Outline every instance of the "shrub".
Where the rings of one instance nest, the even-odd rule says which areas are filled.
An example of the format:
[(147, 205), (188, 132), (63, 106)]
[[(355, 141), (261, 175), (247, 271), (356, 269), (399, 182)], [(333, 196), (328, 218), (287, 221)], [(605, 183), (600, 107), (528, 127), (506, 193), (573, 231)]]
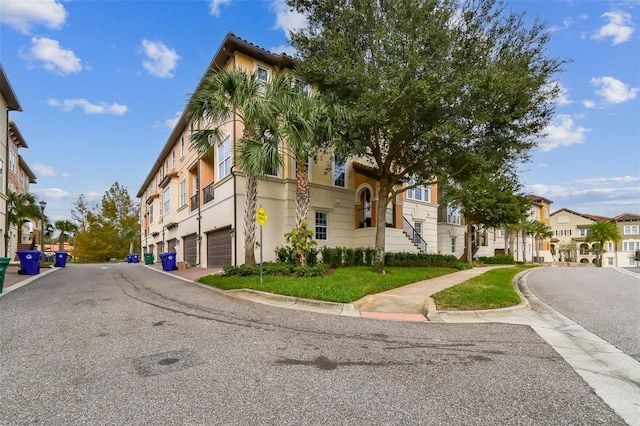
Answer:
[(514, 264), (514, 259), (512, 255), (504, 254), (498, 254), (494, 257), (480, 257), (479, 259), (482, 263), (487, 264)]

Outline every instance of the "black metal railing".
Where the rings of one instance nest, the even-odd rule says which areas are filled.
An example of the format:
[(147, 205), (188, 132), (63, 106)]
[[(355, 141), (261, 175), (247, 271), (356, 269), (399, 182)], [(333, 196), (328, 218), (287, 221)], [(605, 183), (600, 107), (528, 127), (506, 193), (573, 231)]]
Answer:
[(427, 243), (422, 237), (415, 229), (406, 218), (403, 218), (403, 231), (408, 237), (419, 249), (423, 253), (427, 253)]
[(213, 200), (214, 200), (214, 194), (213, 183), (211, 183), (203, 189), (203, 204), (205, 204)]
[(190, 198), (190, 211), (192, 211), (196, 210), (199, 206), (199, 196), (200, 195), (196, 194)]

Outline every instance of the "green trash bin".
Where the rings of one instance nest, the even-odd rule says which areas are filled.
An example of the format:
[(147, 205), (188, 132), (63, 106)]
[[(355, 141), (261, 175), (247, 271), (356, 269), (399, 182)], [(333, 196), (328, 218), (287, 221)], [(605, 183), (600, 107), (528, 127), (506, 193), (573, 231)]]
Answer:
[(4, 257), (0, 257), (0, 293), (2, 293), (4, 284), (6, 270), (11, 260), (11, 258)]
[(153, 265), (154, 262), (153, 253), (144, 253), (144, 259), (145, 265)]

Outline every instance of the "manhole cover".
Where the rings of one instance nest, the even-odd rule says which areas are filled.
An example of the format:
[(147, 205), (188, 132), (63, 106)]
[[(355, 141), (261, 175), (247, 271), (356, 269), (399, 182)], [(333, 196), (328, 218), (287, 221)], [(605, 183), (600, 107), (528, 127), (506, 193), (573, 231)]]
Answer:
[(178, 350), (141, 357), (134, 360), (134, 366), (137, 372), (143, 376), (153, 376), (186, 369), (201, 363), (195, 354), (189, 350)]

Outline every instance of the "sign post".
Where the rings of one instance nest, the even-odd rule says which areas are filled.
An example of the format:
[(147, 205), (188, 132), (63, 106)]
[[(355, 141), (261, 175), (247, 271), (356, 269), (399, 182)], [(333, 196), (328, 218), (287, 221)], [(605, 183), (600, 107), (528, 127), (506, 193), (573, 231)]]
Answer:
[(260, 286), (263, 282), (263, 237), (262, 230), (263, 226), (266, 222), (268, 220), (268, 216), (266, 212), (262, 206), (261, 206), (256, 213), (255, 216), (260, 226)]

